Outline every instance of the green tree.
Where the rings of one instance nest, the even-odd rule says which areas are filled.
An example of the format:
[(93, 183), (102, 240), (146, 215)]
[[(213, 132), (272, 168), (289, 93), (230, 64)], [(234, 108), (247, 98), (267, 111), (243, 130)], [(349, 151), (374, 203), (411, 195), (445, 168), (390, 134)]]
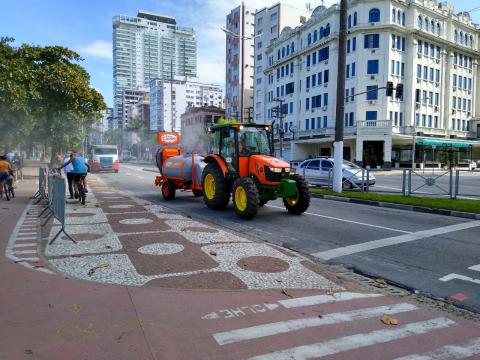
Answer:
[(26, 143), (27, 139), (45, 145), (51, 149), (53, 153), (82, 145), (87, 129), (100, 118), (100, 110), (106, 108), (102, 95), (90, 86), (90, 77), (86, 70), (78, 64), (82, 60), (78, 54), (64, 47), (58, 46), (49, 46), (43, 47), (24, 44), (19, 47), (12, 47), (13, 38), (0, 38), (0, 142), (8, 144), (13, 141)]

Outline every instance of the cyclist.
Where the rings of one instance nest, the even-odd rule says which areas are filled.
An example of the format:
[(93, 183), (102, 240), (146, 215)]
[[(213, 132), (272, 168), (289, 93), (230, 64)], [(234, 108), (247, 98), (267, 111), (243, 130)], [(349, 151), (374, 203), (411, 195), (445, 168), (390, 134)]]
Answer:
[(78, 183), (83, 180), (84, 188), (84, 192), (87, 193), (86, 183), (86, 179), (87, 173), (89, 169), (89, 165), (85, 161), (83, 157), (76, 151), (73, 151), (69, 160), (62, 165), (59, 169), (60, 170), (72, 163), (73, 169), (73, 177), (75, 189), (75, 198), (78, 198)]
[(11, 187), (13, 178), (11, 174), (13, 170), (10, 164), (7, 160), (7, 156), (0, 156), (0, 197), (3, 197), (3, 192), (4, 184), (5, 180)]

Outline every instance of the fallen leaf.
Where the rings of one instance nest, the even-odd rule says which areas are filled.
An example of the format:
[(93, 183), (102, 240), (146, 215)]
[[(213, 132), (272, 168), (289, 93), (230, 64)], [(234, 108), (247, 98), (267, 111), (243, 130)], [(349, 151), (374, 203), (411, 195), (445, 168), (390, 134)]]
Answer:
[(283, 281), (280, 279), (276, 279), (276, 281), (280, 283), (281, 282)]
[(112, 250), (112, 247), (107, 245), (106, 247), (105, 245), (105, 248), (110, 250), (111, 248)]
[(30, 349), (25, 349), (25, 354), (32, 355), (33, 355), (33, 351)]
[(79, 313), (81, 309), (81, 306), (77, 304), (75, 304), (66, 309), (70, 312), (75, 313)]
[(377, 287), (382, 288), (388, 287), (388, 285), (386, 281), (382, 278), (379, 278), (375, 279), (376, 284), (373, 284)]
[(213, 250), (212, 249), (209, 253), (213, 256), (217, 256), (217, 252)]
[(167, 267), (165, 271), (168, 272), (172, 271), (171, 270), (170, 267)]
[(92, 268), (88, 271), (88, 275), (91, 276), (95, 273), (98, 269), (110, 267), (109, 266), (107, 263), (102, 263), (97, 266)]
[(44, 267), (46, 265), (41, 261), (37, 261), (36, 263), (35, 261), (34, 268), (36, 268)]
[(292, 298), (290, 297), (294, 297), (288, 293), (287, 292), (285, 289), (283, 289), (281, 290), (282, 294), (287, 295), (285, 296)]
[(334, 296), (334, 290), (332, 288), (328, 288), (326, 291), (326, 294), (330, 296)]
[(388, 315), (383, 315), (380, 319), (384, 324), (389, 325), (398, 325), (398, 320)]
[(318, 317), (319, 318), (323, 318), (323, 315), (319, 314)]

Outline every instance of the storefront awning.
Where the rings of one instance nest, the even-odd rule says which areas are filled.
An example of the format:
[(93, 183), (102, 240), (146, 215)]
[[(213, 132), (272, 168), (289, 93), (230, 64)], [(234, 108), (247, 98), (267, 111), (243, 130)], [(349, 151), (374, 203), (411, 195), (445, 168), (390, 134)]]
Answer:
[(459, 140), (455, 139), (448, 139), (428, 138), (417, 138), (416, 143), (420, 145), (432, 146), (432, 145), (444, 147), (467, 148), (474, 145), (479, 145), (480, 147), (480, 141)]

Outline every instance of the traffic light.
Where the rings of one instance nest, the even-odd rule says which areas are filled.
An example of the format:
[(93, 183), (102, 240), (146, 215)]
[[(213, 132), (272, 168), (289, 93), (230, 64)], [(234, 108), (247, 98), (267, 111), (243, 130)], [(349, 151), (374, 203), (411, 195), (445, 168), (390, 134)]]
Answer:
[(386, 94), (387, 98), (389, 96), (393, 96), (393, 82), (388, 81), (387, 84), (386, 90)]
[(403, 96), (403, 84), (399, 83), (396, 85), (395, 96), (397, 98), (402, 98)]

